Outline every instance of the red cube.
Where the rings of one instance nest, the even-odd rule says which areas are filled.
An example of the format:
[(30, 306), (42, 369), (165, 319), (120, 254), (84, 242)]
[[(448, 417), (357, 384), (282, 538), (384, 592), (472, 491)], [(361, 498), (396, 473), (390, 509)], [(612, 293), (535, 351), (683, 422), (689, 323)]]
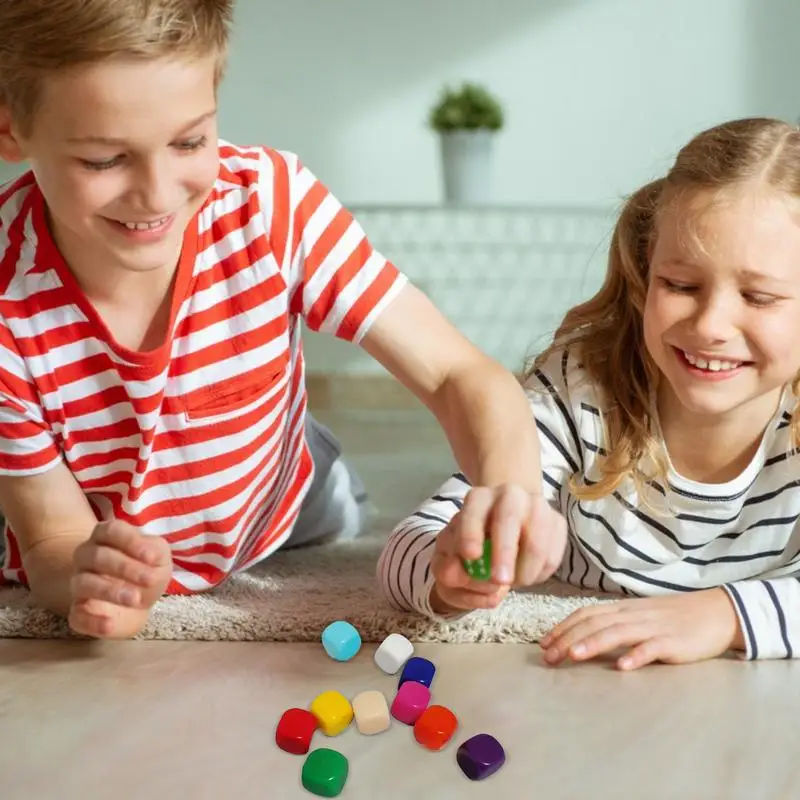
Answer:
[(276, 742), (279, 748), (289, 753), (300, 755), (308, 753), (312, 737), (318, 726), (318, 720), (308, 709), (290, 708), (283, 713), (276, 730)]
[(446, 707), (439, 705), (431, 705), (425, 709), (414, 725), (414, 734), (417, 741), (425, 747), (431, 750), (441, 750), (449, 741), (458, 727), (458, 722), (454, 713)]

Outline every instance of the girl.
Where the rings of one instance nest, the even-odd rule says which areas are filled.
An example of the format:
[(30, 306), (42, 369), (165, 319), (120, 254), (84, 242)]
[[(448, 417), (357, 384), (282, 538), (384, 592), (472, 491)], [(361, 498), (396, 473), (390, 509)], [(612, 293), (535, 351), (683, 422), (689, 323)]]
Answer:
[[(378, 565), (384, 593), (395, 607), (448, 616), (497, 605), (510, 588), (540, 582), (552, 574), (576, 586), (624, 595), (629, 599), (576, 611), (542, 639), (546, 664), (588, 659), (623, 647), (616, 666), (630, 670), (654, 661), (680, 663), (715, 657), (733, 648), (749, 659), (791, 658), (800, 653), (800, 534), (800, 461), (796, 450), (800, 433), (800, 130), (778, 120), (745, 118), (700, 133), (681, 150), (669, 174), (631, 195), (615, 227), (605, 283), (594, 297), (568, 312), (548, 349), (536, 358), (525, 383), (539, 432), (545, 498), (567, 518), (567, 540), (552, 539), (549, 558), (530, 558), (531, 544), (543, 534), (533, 521), (508, 546), (515, 575), (500, 575), (495, 557), (490, 582), (471, 581), (460, 564), (461, 542), (475, 503), (464, 476), (456, 475), (392, 532)], [(519, 505), (533, 502), (520, 494)]]

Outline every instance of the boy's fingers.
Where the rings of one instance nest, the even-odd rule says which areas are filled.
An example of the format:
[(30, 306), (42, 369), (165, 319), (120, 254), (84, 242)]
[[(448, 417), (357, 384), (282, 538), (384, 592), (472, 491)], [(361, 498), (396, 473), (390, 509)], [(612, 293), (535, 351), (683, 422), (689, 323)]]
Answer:
[(146, 588), (154, 581), (154, 576), (152, 568), (131, 557), (121, 550), (108, 546), (98, 545), (90, 540), (77, 548), (75, 552), (74, 562), (77, 572), (91, 572), (112, 577)]
[(551, 508), (543, 498), (534, 498), (530, 513), (525, 523), (523, 534), (518, 553), (516, 582), (520, 585), (527, 586), (543, 582), (554, 574), (562, 562), (567, 540), (566, 522), (563, 516)]
[(526, 532), (520, 545), (517, 561), (515, 583), (520, 586), (529, 586), (534, 584), (542, 570), (543, 563), (543, 559), (531, 534)]
[(68, 622), (70, 629), (79, 634), (98, 638), (108, 636), (113, 628), (113, 621), (111, 617), (92, 613), (90, 601), (74, 603), (70, 611)]
[(542, 569), (534, 581), (540, 583), (547, 580), (555, 574), (561, 565), (563, 559), (565, 548), (565, 539), (554, 537), (551, 538), (547, 545), (543, 562)]
[(492, 576), (500, 583), (513, 583), (520, 537), (530, 517), (530, 495), (522, 487), (509, 486), (503, 488), (491, 514), (490, 534), (492, 541)]
[(453, 607), (465, 610), (493, 609), (503, 600), (509, 589), (505, 587), (495, 587), (495, 591), (491, 593), (482, 593), (471, 591), (467, 589), (452, 589), (440, 587), (438, 591), (442, 600)]
[(525, 523), (521, 540), (519, 546), (516, 569), (516, 584), (523, 586), (529, 586), (537, 583), (548, 569), (554, 547), (547, 531), (536, 525), (536, 519), (529, 517)]
[(137, 608), (142, 608), (142, 593), (137, 588), (116, 579), (90, 572), (80, 572), (73, 575), (71, 588), (74, 601), (88, 600), (99, 601), (116, 605)]
[(117, 520), (111, 520), (98, 524), (95, 528), (91, 538), (95, 544), (108, 546), (120, 550), (130, 557), (152, 566), (159, 566), (165, 563), (169, 553), (160, 537), (152, 537), (144, 535), (139, 529), (123, 521)]
[(447, 557), (455, 555), (455, 530), (459, 524), (459, 514), (456, 514), (450, 522), (440, 531), (436, 537), (434, 553), (438, 556)]
[(484, 487), (478, 487), (471, 490), (465, 500), (456, 525), (457, 552), (460, 557), (469, 560), (480, 558), (483, 552), (483, 545), (490, 515), (494, 501), (494, 490)]
[(455, 555), (442, 553), (435, 553), (432, 565), (432, 570), (437, 583), (444, 587), (451, 588), (459, 588), (466, 587), (471, 580), (465, 571), (459, 558)]

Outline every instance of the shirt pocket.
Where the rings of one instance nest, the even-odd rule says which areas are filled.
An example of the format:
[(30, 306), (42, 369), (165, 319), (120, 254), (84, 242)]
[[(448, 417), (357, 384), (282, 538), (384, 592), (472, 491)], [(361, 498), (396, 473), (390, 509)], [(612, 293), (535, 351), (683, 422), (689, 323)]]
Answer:
[(273, 396), (287, 374), (288, 356), (263, 367), (210, 384), (195, 391), (183, 398), (183, 409), (186, 422), (190, 424), (207, 425), (234, 419), (260, 407), (268, 398)]

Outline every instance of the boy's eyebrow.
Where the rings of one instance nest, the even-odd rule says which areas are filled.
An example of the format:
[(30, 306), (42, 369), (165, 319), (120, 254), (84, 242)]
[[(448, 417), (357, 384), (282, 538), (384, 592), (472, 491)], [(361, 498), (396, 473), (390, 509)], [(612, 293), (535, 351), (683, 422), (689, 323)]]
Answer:
[[(74, 144), (91, 143), (115, 146), (120, 146), (126, 144), (125, 139), (89, 135), (89, 136), (69, 138), (67, 142)], [(190, 122), (175, 135), (180, 136), (212, 117), (217, 113), (216, 109), (207, 112)]]

